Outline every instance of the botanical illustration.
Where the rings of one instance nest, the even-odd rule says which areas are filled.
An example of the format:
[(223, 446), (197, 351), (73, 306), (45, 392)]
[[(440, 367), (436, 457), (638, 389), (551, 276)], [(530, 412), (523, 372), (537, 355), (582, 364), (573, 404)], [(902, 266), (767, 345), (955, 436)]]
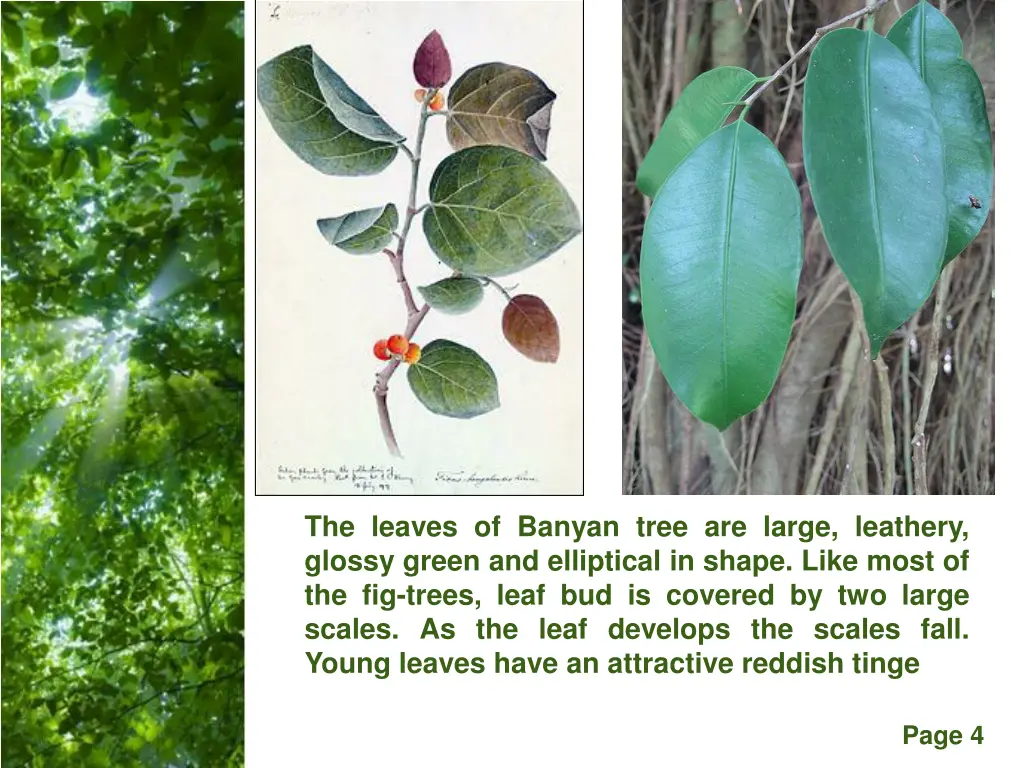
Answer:
[[(394, 374), (404, 366), (409, 390), (430, 413), (467, 420), (500, 407), (499, 377), (482, 355), (455, 339), (435, 338), (423, 342), (430, 311), (464, 316), (472, 323), (485, 289), (497, 291), (507, 301), (499, 325), (508, 343), (532, 362), (555, 363), (560, 355), (559, 322), (543, 299), (531, 294), (515, 294), (501, 281), (549, 257), (580, 233), (580, 216), (567, 190), (545, 164), (553, 103), (557, 97), (537, 74), (516, 65), (492, 61), (471, 67), (453, 80), (451, 57), (439, 32), (431, 31), (412, 55), (411, 68), (418, 87), (411, 95), (418, 104), (418, 120), (411, 140), (394, 128), (307, 44), (293, 48), (260, 65), (257, 92), (263, 110), (280, 139), (301, 159), (325, 175), (355, 177), (380, 173), (402, 154), (409, 164), (409, 183), (404, 198), (367, 201), (367, 207), (315, 221), (325, 241), (349, 255), (387, 258), (393, 268), (405, 320), (392, 333), (372, 344), (372, 353), (383, 362), (372, 387), (383, 438), (391, 454), (401, 456), (387, 401)], [(405, 260), (426, 257), (407, 251), (410, 232), (417, 218), (433, 255), (451, 271), (428, 284), (413, 286), (406, 279)], [(436, 164), (429, 178), (425, 201), (419, 197), (425, 132), (442, 122), (453, 152)]]
[[(985, 92), (974, 66), (964, 57), (961, 36), (942, 10), (924, 1), (905, 9), (883, 36), (875, 30), (875, 18), (890, 1), (870, 0), (840, 18), (819, 23), (801, 46), (790, 35), (788, 55), (765, 77), (727, 61), (695, 77), (682, 90), (636, 169), (635, 188), (649, 198), (639, 259), (639, 294), (645, 338), (665, 382), (691, 416), (711, 427), (707, 439), (719, 459), (735, 469), (736, 489), (746, 480), (723, 434), (755, 410), (759, 419), (742, 423), (741, 431), (764, 429), (762, 406), (772, 392), (791, 347), (805, 266), (806, 239), (818, 234), (805, 228), (804, 217), (811, 212), (836, 268), (830, 290), (848, 294), (855, 320), (843, 357), (843, 374), (835, 402), (827, 406), (814, 459), (806, 467), (806, 491), (815, 491), (858, 356), (871, 361), (879, 394), (876, 489), (882, 494), (894, 494), (898, 471), (906, 492), (928, 493), (929, 406), (940, 364), (937, 339), (946, 323), (950, 274), (987, 222), (993, 196), (993, 148)], [(934, 292), (929, 349), (921, 370), (917, 419), (912, 418), (908, 345), (899, 360), (902, 402), (893, 402), (890, 365)], [(786, 113), (771, 138), (753, 125), (762, 97), (786, 82), (785, 110), (802, 107), (802, 123), (788, 123), (798, 143), (785, 157), (776, 146), (786, 126)], [(742, 20), (743, 4), (718, 2), (713, 11), (726, 24), (726, 12)], [(893, 412), (900, 409), (902, 456), (898, 456)], [(806, 200), (793, 177), (794, 164), (806, 181)], [(830, 375), (826, 367), (806, 371), (809, 377)], [(808, 59), (799, 83), (793, 68)]]
[(2, 765), (54, 768), (191, 766), (230, 768), (244, 761), (243, 340), (244, 32), (242, 3), (3, 2), (2, 15), (2, 298), (3, 366), (2, 551)]

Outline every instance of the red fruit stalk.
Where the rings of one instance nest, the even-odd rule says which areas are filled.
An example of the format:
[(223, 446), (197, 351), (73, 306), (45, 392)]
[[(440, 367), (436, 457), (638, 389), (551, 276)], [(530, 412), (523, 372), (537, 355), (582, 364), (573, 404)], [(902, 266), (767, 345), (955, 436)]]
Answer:
[(445, 86), (451, 78), (452, 72), (451, 60), (446, 47), (439, 33), (435, 30), (428, 35), (420, 45), (415, 54), (413, 64), (413, 71), (416, 81), (425, 88), (440, 88)]

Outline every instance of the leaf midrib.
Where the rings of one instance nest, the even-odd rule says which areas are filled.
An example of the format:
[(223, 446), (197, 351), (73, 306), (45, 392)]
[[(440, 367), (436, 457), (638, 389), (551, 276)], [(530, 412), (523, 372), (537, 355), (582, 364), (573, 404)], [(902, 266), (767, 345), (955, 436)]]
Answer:
[[(507, 75), (514, 75), (518, 73), (518, 68), (512, 68), (494, 76), (490, 79), (484, 79), (484, 75), (481, 71), (481, 76), (482, 82), (467, 94), (458, 97), (458, 100), (449, 108), (455, 112), (461, 104), (478, 92), (497, 82), (498, 80)], [(484, 65), (484, 67), (489, 66), (495, 65)]]
[(864, 69), (864, 78), (865, 132), (869, 176), (868, 181), (869, 193), (878, 260), (879, 265), (877, 299), (881, 305), (885, 290), (885, 257), (883, 246), (877, 188), (876, 167), (873, 143), (873, 127), (870, 91), (870, 51), (873, 33), (869, 31), (865, 46)]
[(919, 31), (918, 29), (919, 45), (920, 69), (922, 80), (927, 84), (926, 59), (926, 31), (925, 14), (924, 9), (918, 6), (918, 11)]
[(728, 345), (728, 292), (733, 205), (735, 190), (736, 170), (740, 129), (743, 120), (737, 120), (730, 162), (730, 172), (729, 185), (726, 200), (726, 211), (723, 262), (722, 301), (722, 333), (721, 356), (721, 369), (725, 398), (729, 397), (727, 349)]
[[(431, 372), (444, 382), (448, 382), (455, 387), (462, 390), (470, 395), (479, 398), (483, 397), (484, 393), (475, 390), (441, 373), (437, 368), (433, 367), (428, 363), (421, 361), (415, 365), (421, 366), (421, 372), (424, 370)], [(477, 372), (482, 372), (483, 370), (480, 366), (471, 361), (466, 361), (462, 362), (453, 360), (448, 360), (438, 364), (457, 365), (466, 366)]]

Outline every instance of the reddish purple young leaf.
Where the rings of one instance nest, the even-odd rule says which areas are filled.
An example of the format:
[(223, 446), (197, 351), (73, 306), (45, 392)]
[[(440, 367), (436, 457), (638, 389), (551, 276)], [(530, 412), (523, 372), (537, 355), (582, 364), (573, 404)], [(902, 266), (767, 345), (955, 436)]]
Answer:
[(503, 333), (511, 345), (525, 356), (538, 362), (557, 362), (560, 349), (560, 340), (557, 320), (543, 300), (536, 296), (523, 294), (513, 297), (506, 307), (502, 319)]
[(446, 47), (439, 33), (435, 29), (422, 42), (416, 52), (413, 63), (413, 70), (416, 81), (425, 88), (440, 88), (446, 85), (451, 78), (452, 72), (451, 60)]

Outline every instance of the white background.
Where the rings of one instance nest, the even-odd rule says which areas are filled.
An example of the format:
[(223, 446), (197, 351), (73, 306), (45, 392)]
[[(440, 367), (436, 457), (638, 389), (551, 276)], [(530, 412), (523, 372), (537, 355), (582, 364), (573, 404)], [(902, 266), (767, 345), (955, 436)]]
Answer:
[[(1022, 421), (1012, 384), (1000, 387), (997, 429), (1001, 498), (858, 499), (620, 498), (620, 322), (617, 308), (620, 297), (620, 4), (588, 0), (585, 13), (585, 166), (589, 255), (585, 277), (585, 498), (492, 499), (252, 497), (254, 399), (247, 391), (247, 640), (246, 707), (248, 764), (254, 766), (377, 764), (385, 766), (654, 765), (878, 766), (1010, 766), (1020, 764), (1021, 706), (1021, 531), (1016, 458)], [(630, 552), (649, 546), (634, 538), (630, 522), (638, 515), (688, 519), (694, 532), (677, 547), (698, 553), (718, 546), (701, 538), (694, 527), (708, 517), (744, 517), (756, 532), (725, 547), (733, 551), (797, 553), (804, 545), (765, 541), (755, 530), (759, 516), (827, 517), (844, 532), (833, 548), (852, 553), (957, 548), (933, 540), (879, 547), (851, 537), (853, 515), (963, 518), (970, 535), (971, 562), (968, 576), (824, 576), (813, 579), (827, 590), (842, 582), (891, 589), (897, 607), (899, 584), (967, 587), (971, 604), (960, 610), (970, 641), (924, 644), (913, 640), (921, 615), (944, 616), (940, 611), (877, 609), (815, 615), (786, 607), (786, 585), (812, 580), (809, 576), (775, 578), (777, 606), (765, 615), (803, 627), (815, 620), (901, 620), (905, 639), (863, 645), (876, 653), (917, 655), (923, 666), (918, 675), (898, 681), (872, 676), (589, 676), (396, 676), (384, 681), (365, 677), (311, 675), (303, 652), (332, 646), (302, 639), (304, 623), (352, 618), (391, 622), (402, 638), (378, 643), (333, 643), (337, 654), (413, 653), (491, 657), (498, 644), (471, 640), (472, 623), (482, 615), (520, 623), (521, 639), (500, 644), (505, 655), (610, 655), (625, 652), (626, 644), (604, 640), (604, 625), (622, 615), (637, 622), (712, 615), (733, 625), (734, 639), (705, 646), (706, 652), (736, 657), (782, 650), (781, 644), (746, 642), (747, 626), (759, 609), (630, 609), (619, 602), (613, 609), (589, 609), (592, 640), (585, 645), (535, 640), (537, 612), (494, 608), (493, 577), (483, 573), (468, 582), (491, 609), (408, 609), (387, 614), (362, 608), (326, 610), (303, 607), (304, 557), (318, 549), (356, 552), (485, 552), (494, 547), (473, 537), (469, 523), (502, 514), (501, 552), (524, 551), (540, 545), (515, 539), (511, 523), (522, 513), (553, 518), (617, 517), (623, 525), (618, 547)], [(461, 525), (459, 538), (401, 546), (363, 536), (342, 545), (308, 537), (304, 514), (328, 514), (366, 526), (372, 513), (396, 519), (456, 519)], [(1002, 91), (997, 107), (1004, 136), (1016, 136), (1018, 106), (1010, 89), (1020, 53), (1011, 36), (1024, 22), (1024, 3), (1000, 3), (997, 52)], [(902, 725), (911, 722), (966, 731), (983, 723), (986, 740), (980, 748), (972, 742), (943, 751), (902, 745)], [(1005, 216), (997, 227), (1000, 285), (1006, 296), (1020, 286), (1020, 268), (1013, 246), (1022, 239), (1020, 216)], [(1004, 302), (997, 307), (1000, 347), (999, 382), (1012, 382), (1018, 360), (1020, 315)], [(673, 586), (763, 586), (769, 579), (664, 573), (632, 580), (658, 590)], [(1006, 207), (1016, 203), (1018, 146), (1006, 141), (1000, 149), (997, 187)], [(456, 623), (461, 637), (449, 642), (416, 641), (420, 621), (426, 616)], [(659, 656), (697, 649), (693, 643), (636, 642), (629, 649)], [(860, 643), (792, 641), (787, 650), (854, 650)], [(550, 586), (545, 618), (566, 621), (579, 619), (580, 609), (560, 609)], [(541, 572), (504, 578), (505, 584), (561, 583), (558, 577)], [(364, 578), (333, 574), (320, 581), (356, 593)], [(252, 81), (246, 103), (249, 146), (253, 146), (256, 103)], [(248, 16), (247, 50), (254, 75), (253, 15), (269, 11), (262, 2)], [(422, 586), (463, 585), (457, 575), (418, 578)], [(249, 290), (247, 347), (252, 350), (253, 309)], [(408, 581), (395, 574), (377, 583), (400, 587)], [(629, 578), (612, 580), (620, 601)], [(247, 234), (254, 233), (250, 185)], [(247, 356), (247, 383), (254, 381), (253, 358)], [(253, 275), (254, 251), (248, 241), (249, 274)], [(583, 542), (591, 551), (609, 546)]]
[[(277, 481), (277, 466), (394, 465), (416, 485), (396, 487), (402, 493), (481, 492), (471, 487), (436, 480), (437, 471), (536, 477), (536, 483), (484, 486), (484, 492), (577, 493), (582, 492), (583, 276), (584, 242), (580, 235), (545, 260), (500, 282), (517, 293), (540, 295), (560, 322), (561, 352), (556, 364), (539, 364), (522, 356), (505, 341), (500, 322), (505, 302), (496, 290), (487, 287), (482, 305), (462, 316), (428, 313), (414, 338), (419, 344), (445, 337), (475, 349), (495, 370), (501, 402), (499, 409), (472, 419), (444, 419), (425, 410), (408, 388), (405, 365), (392, 377), (388, 405), (404, 460), (393, 460), (386, 449), (371, 388), (382, 363), (372, 355), (373, 341), (404, 331), (407, 312), (391, 266), (383, 255), (350, 255), (325, 242), (315, 220), (394, 201), (404, 220), (411, 166), (401, 152), (383, 173), (368, 177), (328, 177), (299, 159), (277, 136), (260, 108), (255, 116), (257, 148), (257, 394), (258, 484), (260, 493), (352, 493), (350, 487)], [(307, 43), (413, 145), (420, 106), (413, 98), (412, 56), (426, 34), (436, 28), (446, 40), (453, 60), (453, 80), (473, 65), (500, 60), (537, 72), (556, 94), (545, 164), (564, 185), (582, 213), (582, 46), (578, 3), (546, 5), (539, 27), (521, 3), (350, 3), (284, 3), (272, 20), (269, 9), (256, 6), (257, 60), (261, 62)], [(452, 274), (432, 253), (423, 234), (421, 216), (412, 222), (404, 266), (418, 304), (418, 288)], [(428, 120), (416, 202), (423, 205), (434, 168), (450, 152), (443, 119)]]

